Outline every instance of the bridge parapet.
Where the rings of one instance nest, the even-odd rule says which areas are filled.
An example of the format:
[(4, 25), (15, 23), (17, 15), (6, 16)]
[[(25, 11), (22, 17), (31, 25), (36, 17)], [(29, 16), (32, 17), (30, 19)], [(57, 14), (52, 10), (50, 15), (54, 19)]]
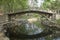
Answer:
[(53, 14), (53, 12), (44, 10), (42, 10), (38, 8), (37, 9), (33, 8), (26, 8), (28, 9), (17, 10), (16, 12), (6, 13), (8, 14), (19, 13), (24, 13), (22, 12), (27, 13), (29, 12), (30, 13), (34, 12), (35, 14), (35, 12), (40, 13), (47, 14), (45, 13), (49, 14)]

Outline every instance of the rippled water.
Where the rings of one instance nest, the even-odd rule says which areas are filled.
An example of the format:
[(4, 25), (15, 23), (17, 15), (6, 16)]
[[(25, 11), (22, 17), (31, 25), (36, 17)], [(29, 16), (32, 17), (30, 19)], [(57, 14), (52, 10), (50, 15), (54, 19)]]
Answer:
[(43, 30), (42, 29), (37, 27), (37, 26), (32, 23), (33, 24), (26, 24), (26, 28), (29, 32), (28, 33), (29, 35), (41, 33)]

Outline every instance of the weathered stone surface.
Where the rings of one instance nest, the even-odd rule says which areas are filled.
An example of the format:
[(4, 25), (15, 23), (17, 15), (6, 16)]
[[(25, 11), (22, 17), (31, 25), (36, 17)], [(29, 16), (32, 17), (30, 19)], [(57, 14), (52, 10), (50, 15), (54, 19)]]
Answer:
[(10, 39), (3, 34), (5, 33), (0, 32), (0, 40), (8, 40)]

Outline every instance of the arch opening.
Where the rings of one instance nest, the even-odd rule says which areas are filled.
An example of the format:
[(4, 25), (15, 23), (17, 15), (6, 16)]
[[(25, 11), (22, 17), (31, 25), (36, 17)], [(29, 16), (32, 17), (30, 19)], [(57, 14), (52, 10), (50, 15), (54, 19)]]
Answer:
[[(41, 25), (41, 20), (40, 19), (43, 18), (45, 20), (47, 19), (43, 17), (47, 15), (47, 17), (53, 15), (46, 12), (41, 12), (41, 11), (23, 11), (24, 12), (12, 13), (12, 14), (8, 14), (8, 17), (9, 17), (9, 21), (16, 22), (16, 23), (13, 24), (17, 24), (17, 26), (20, 31), (18, 31), (16, 30), (16, 33), (13, 32), (13, 31), (9, 31), (12, 32), (12, 33), (9, 34), (12, 34), (10, 36), (12, 35), (14, 37), (14, 35), (17, 35), (15, 37), (18, 37), (18, 38), (38, 38), (38, 37), (43, 37), (43, 36), (50, 35), (53, 32), (49, 30), (49, 31), (47, 31), (47, 33), (45, 31), (46, 28), (43, 28), (43, 26)], [(28, 32), (26, 31), (27, 29), (25, 29), (25, 27), (23, 27), (23, 26), (26, 26), (26, 28), (29, 27), (30, 24), (30, 30), (29, 30)], [(25, 29), (24, 31), (22, 32), (22, 29), (20, 30), (19, 27)], [(39, 27), (40, 27), (40, 29), (43, 28), (42, 32), (41, 30), (39, 31)], [(33, 31), (33, 32), (30, 33), (30, 34), (28, 33), (29, 31)], [(35, 30), (38, 30), (38, 32), (36, 31), (36, 33), (35, 33)], [(23, 26), (22, 27), (20, 26), (21, 25), (23, 24)], [(36, 27), (34, 28), (34, 26)], [(15, 29), (15, 27), (13, 27)], [(26, 33), (28, 33), (28, 35)], [(42, 26), (42, 27), (39, 26)], [(25, 35), (24, 32), (25, 32)], [(18, 34), (15, 34), (18, 33)], [(21, 36), (18, 36), (21, 35)], [(40, 24), (38, 25), (38, 24)], [(31, 34), (31, 33), (33, 33)], [(45, 13), (46, 13), (46, 14)], [(41, 15), (40, 15), (41, 14)], [(22, 23), (21, 22), (22, 22)], [(20, 23), (21, 23), (21, 24)], [(28, 23), (28, 24), (27, 24)], [(18, 25), (19, 25), (19, 26)], [(37, 27), (38, 27), (38, 28)], [(37, 28), (37, 29), (36, 29)], [(11, 29), (10, 29), (11, 30)], [(34, 31), (33, 30), (34, 30)], [(20, 33), (19, 33), (20, 32)]]

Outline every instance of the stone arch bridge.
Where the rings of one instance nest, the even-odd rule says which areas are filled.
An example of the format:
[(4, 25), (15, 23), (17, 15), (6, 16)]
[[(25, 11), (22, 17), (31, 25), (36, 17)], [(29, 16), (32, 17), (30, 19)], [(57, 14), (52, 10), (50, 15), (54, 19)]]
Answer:
[[(53, 14), (55, 14), (50, 12), (39, 10), (32, 10), (28, 9), (26, 10), (21, 10), (17, 12), (13, 13), (9, 13), (5, 15), (8, 15), (8, 22), (3, 24), (5, 25), (3, 26), (6, 26), (8, 28), (5, 30), (9, 30), (7, 32), (6, 34), (10, 33), (10, 30), (7, 29), (9, 29), (7, 26), (14, 24), (10, 22), (13, 15), (14, 18), (16, 15), (22, 15), (26, 13), (38, 13), (38, 14), (47, 16), (48, 18), (52, 17), (51, 18), (53, 17), (54, 19), (53, 15), (54, 16)], [(51, 30), (46, 31), (48, 32), (44, 31), (42, 32), (34, 35), (30, 35), (22, 34), (17, 34), (13, 33), (9, 34), (9, 37), (12, 38), (12, 37), (15, 38), (23, 38), (21, 39), (25, 38), (29, 38), (29, 39), (42, 37), (49, 35), (53, 33)], [(51, 27), (55, 27), (55, 28), (57, 27), (52, 25), (51, 23), (51, 26), (47, 24), (49, 23), (46, 24), (42, 22), (43, 25)], [(53, 22), (53, 24), (54, 24), (54, 23)], [(19, 35), (20, 35), (20, 36), (19, 37)]]

